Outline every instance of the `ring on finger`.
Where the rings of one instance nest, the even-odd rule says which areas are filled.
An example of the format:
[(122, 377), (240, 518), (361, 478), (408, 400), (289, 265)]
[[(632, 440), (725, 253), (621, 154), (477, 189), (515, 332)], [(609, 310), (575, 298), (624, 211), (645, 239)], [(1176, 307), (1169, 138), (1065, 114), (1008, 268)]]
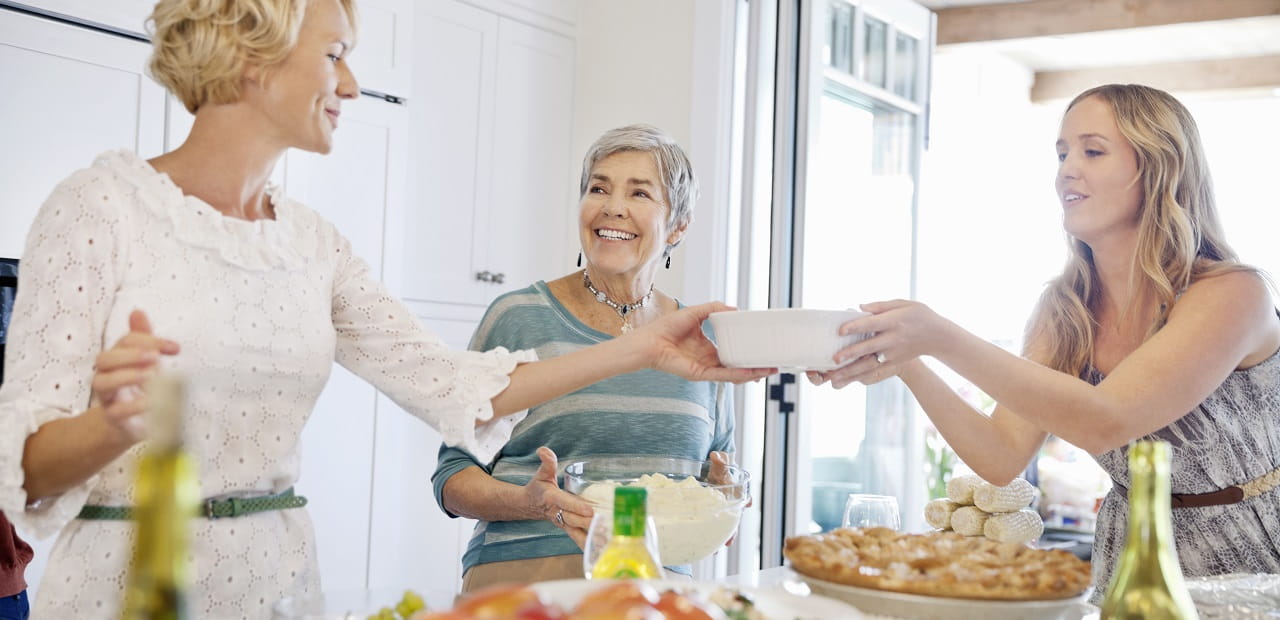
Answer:
[(886, 355), (882, 352), (876, 352), (875, 357), (876, 361), (880, 364), (884, 364), (886, 361)]
[(555, 521), (559, 526), (564, 527), (565, 523), (563, 512), (563, 510), (558, 510), (555, 516)]

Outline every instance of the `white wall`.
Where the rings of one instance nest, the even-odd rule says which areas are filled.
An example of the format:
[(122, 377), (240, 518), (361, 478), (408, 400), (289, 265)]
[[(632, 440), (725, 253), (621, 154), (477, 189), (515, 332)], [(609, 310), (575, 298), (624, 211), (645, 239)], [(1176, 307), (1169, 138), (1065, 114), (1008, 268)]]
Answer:
[[(579, 19), (573, 151), (579, 159), (603, 131), (636, 122), (651, 123), (672, 135), (689, 154), (702, 184), (701, 200), (695, 205), (694, 220), (684, 244), (673, 253), (671, 270), (660, 270), (656, 286), (690, 304), (722, 298), (724, 217), (728, 193), (728, 133), (732, 66), (733, 0), (647, 0), (643, 2), (624, 0), (592, 0), (583, 2)], [(568, 223), (576, 232), (576, 222)]]

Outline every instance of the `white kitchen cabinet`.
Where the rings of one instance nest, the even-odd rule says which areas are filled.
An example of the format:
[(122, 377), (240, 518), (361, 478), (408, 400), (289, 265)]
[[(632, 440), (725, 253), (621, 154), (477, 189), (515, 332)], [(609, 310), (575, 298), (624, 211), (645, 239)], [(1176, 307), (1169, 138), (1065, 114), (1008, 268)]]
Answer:
[[(75, 170), (88, 167), (96, 156), (107, 150), (128, 148), (147, 158), (163, 151), (165, 102), (165, 91), (142, 73), (150, 47), (144, 43), (10, 11), (0, 10), (0, 143), (7, 145), (0, 154), (0, 256), (20, 258), (24, 251), (25, 237), (37, 212), (56, 185)], [(30, 540), (36, 556), (26, 573), (34, 594), (55, 540)]]
[[(436, 504), (430, 479), (435, 469), (441, 438), (435, 430), (400, 409), (383, 395), (378, 403), (373, 479), (373, 500), (371, 510), (369, 587), (375, 591), (408, 587), (440, 589), (458, 588), (461, 584), (461, 558), (475, 522), (469, 519), (450, 519)], [(431, 319), (420, 316), (420, 320), (450, 346), (459, 349), (465, 349), (476, 323), (465, 319)]]
[(419, 4), (415, 22), (410, 160), (414, 162), (404, 234), (404, 297), (416, 301), (485, 306), (500, 293), (543, 279), (557, 277), (572, 267), (577, 245), (573, 233), (577, 164), (571, 152), (574, 42), (569, 38), (458, 2), (443, 0)]
[(349, 58), (349, 63), (361, 88), (402, 97), (410, 92), (411, 73), (410, 66), (414, 14), (411, 0), (358, 0), (358, 29), (356, 47)]
[[(361, 87), (381, 93), (403, 96), (409, 91), (410, 75), (409, 61), (413, 26), (413, 0), (359, 0), (357, 4), (358, 26), (356, 51), (351, 58), (351, 66)], [(24, 5), (37, 11), (50, 13), (128, 33), (145, 37), (151, 35), (146, 24), (157, 0), (18, 0), (18, 4)]]
[(129, 148), (143, 157), (153, 157), (163, 151), (165, 92), (141, 71), (150, 50), (147, 44), (15, 12), (0, 10), (0, 141), (7, 146), (0, 151), (0, 214), (4, 223), (0, 228), (0, 256), (20, 257), (31, 221), (56, 184), (75, 170), (88, 167), (96, 156), (107, 150)]
[(17, 0), (18, 4), (25, 5), (33, 9), (107, 27), (119, 31), (145, 36), (146, 32), (146, 21), (155, 6), (156, 0)]
[[(325, 589), (349, 590), (365, 588), (369, 567), (369, 538), (375, 417), (379, 400), (377, 391), (368, 383), (336, 364), (303, 433), (301, 476), (297, 488), (309, 501), (308, 509), (314, 524), (321, 573)], [(290, 150), (283, 164), (286, 194), (320, 213), (350, 240), (355, 253), (367, 262), (376, 278), (384, 275), (384, 229), (395, 229), (403, 196), (408, 116), (404, 106), (376, 98), (365, 97), (345, 102), (331, 153), (326, 155)]]

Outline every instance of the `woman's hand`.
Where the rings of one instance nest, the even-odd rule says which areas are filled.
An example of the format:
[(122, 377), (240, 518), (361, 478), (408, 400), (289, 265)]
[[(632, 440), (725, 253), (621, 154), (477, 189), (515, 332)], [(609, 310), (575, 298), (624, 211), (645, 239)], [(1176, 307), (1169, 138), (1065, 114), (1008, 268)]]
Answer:
[(749, 369), (724, 367), (719, 360), (716, 347), (703, 333), (701, 324), (713, 312), (735, 310), (718, 301), (685, 308), (665, 316), (633, 333), (633, 337), (646, 340), (651, 349), (652, 367), (693, 381), (719, 381), (737, 383), (752, 381), (776, 373), (777, 368)]
[(543, 446), (536, 451), (542, 463), (533, 477), (524, 487), (533, 511), (540, 516), (565, 531), (580, 548), (584, 546), (587, 533), (594, 511), (590, 503), (580, 497), (559, 488), (557, 481), (558, 464), (556, 455), (549, 447)]
[[(734, 483), (729, 473), (729, 468), (733, 460), (729, 453), (721, 451), (711, 451), (709, 457), (710, 465), (707, 476), (709, 482), (716, 485), (726, 485)], [(736, 539), (736, 532), (725, 542), (725, 546), (731, 545)], [(753, 505), (753, 499), (748, 494), (748, 501), (743, 507), (744, 509)], [(749, 494), (751, 489), (747, 488), (743, 491)]]
[(130, 331), (118, 340), (115, 345), (98, 356), (95, 363), (96, 371), (92, 381), (91, 405), (100, 408), (103, 417), (131, 443), (141, 440), (144, 435), (143, 423), (138, 415), (147, 408), (147, 400), (142, 388), (147, 380), (154, 374), (160, 355), (175, 355), (181, 349), (176, 342), (154, 336), (147, 316), (141, 310), (134, 310), (129, 318)]
[(861, 309), (872, 314), (845, 323), (840, 327), (839, 335), (869, 334), (868, 337), (837, 352), (834, 360), (842, 366), (832, 371), (807, 371), (810, 382), (818, 385), (828, 382), (838, 389), (856, 381), (865, 384), (872, 384), (897, 375), (906, 363), (937, 350), (945, 344), (950, 322), (935, 313), (926, 305), (914, 301), (894, 300), (861, 305)]

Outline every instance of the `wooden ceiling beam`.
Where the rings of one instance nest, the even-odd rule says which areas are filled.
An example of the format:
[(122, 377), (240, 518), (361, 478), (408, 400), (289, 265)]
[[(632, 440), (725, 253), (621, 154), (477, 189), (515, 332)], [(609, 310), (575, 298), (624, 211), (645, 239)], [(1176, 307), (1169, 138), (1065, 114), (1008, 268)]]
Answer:
[(1066, 99), (1094, 86), (1111, 83), (1139, 83), (1169, 91), (1194, 91), (1261, 88), (1280, 88), (1280, 55), (1261, 56), (1145, 65), (1117, 66), (1084, 69), (1036, 72), (1031, 91), (1031, 100), (1038, 102)]
[(1028, 1), (951, 7), (937, 10), (937, 44), (941, 45), (1056, 35), (1218, 20), (1280, 15), (1280, 0), (1030, 0)]

